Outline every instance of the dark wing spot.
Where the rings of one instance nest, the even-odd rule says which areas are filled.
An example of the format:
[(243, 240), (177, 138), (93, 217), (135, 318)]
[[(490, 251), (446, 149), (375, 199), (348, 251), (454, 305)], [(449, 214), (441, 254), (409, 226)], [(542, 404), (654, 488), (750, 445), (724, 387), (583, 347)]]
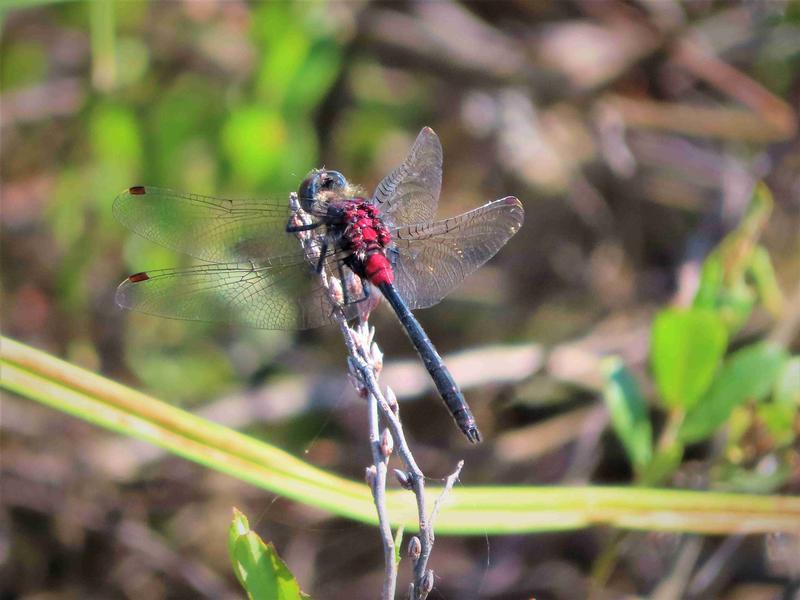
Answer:
[(133, 283), (136, 283), (148, 280), (150, 279), (149, 275), (145, 272), (139, 272), (141, 273), (134, 274), (128, 277), (128, 280)]
[(129, 189), (129, 193), (132, 195), (145, 195), (146, 191), (145, 186), (134, 186), (130, 188)]

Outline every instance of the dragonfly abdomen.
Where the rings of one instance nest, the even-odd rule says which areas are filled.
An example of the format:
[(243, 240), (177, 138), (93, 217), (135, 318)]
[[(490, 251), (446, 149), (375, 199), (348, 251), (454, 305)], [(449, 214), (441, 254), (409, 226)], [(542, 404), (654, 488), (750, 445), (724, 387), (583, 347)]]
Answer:
[(375, 250), (367, 255), (364, 265), (364, 273), (368, 280), (374, 285), (378, 287), (385, 284), (390, 285), (394, 282), (394, 273), (391, 265), (382, 250)]
[(474, 443), (481, 441), (481, 436), (474, 418), (461, 391), (430, 340), (417, 320), (405, 302), (391, 283), (384, 283), (377, 286), (394, 310), (428, 371), (441, 397), (458, 426), (470, 441)]

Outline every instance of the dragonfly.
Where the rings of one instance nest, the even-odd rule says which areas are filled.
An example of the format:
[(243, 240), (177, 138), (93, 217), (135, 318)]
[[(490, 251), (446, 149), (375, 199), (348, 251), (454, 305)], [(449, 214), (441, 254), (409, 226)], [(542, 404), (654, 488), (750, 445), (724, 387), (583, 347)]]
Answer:
[[(185, 320), (230, 322), (261, 329), (309, 329), (334, 322), (336, 309), (349, 320), (362, 318), (382, 297), (395, 312), (454, 420), (470, 442), (477, 443), (482, 437), (465, 397), (412, 311), (436, 305), (467, 276), (496, 254), (522, 226), (525, 211), (517, 197), (507, 196), (455, 217), (434, 221), (441, 189), (443, 153), (439, 138), (430, 127), (421, 130), (403, 163), (381, 181), (371, 196), (349, 183), (338, 170), (315, 169), (301, 183), (294, 197), (307, 218), (299, 220), (286, 198), (226, 199), (147, 186), (133, 186), (115, 198), (113, 212), (120, 222), (144, 238), (199, 260), (190, 267), (147, 271), (130, 275), (117, 288), (116, 301), (120, 307), (158, 316)], [(333, 296), (320, 279), (321, 274), (341, 285), (341, 294)], [(300, 239), (313, 235), (317, 243), (313, 261)]]

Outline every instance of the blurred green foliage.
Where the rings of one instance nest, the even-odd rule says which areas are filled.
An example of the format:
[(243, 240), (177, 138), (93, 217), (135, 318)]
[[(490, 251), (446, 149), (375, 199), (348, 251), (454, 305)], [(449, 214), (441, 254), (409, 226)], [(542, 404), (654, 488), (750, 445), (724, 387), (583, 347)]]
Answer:
[(0, 74), (0, 86), (5, 90), (23, 86), (38, 82), (46, 76), (47, 70), (47, 56), (45, 50), (40, 44), (29, 41), (21, 41), (5, 49)]
[(710, 384), (725, 349), (727, 338), (724, 326), (717, 314), (709, 310), (695, 309), (682, 310), (669, 308), (659, 314), (653, 323), (651, 343), (651, 360), (656, 383), (667, 407), (675, 409), (687, 410), (693, 407)]
[(737, 333), (745, 323), (758, 300), (775, 316), (779, 316), (782, 305), (781, 292), (776, 283), (771, 261), (765, 248), (757, 243), (772, 212), (774, 201), (767, 187), (761, 182), (755, 189), (747, 212), (740, 225), (725, 238), (703, 263), (699, 287), (693, 303), (694, 307), (714, 310), (723, 321), (731, 333)]
[(237, 578), (251, 600), (301, 600), (309, 597), (301, 592), (298, 582), (278, 555), (273, 543), (265, 544), (259, 536), (251, 530), (246, 516), (234, 507), (234, 514), (229, 533), (228, 544), (230, 558)]
[(687, 412), (678, 434), (679, 439), (686, 443), (701, 441), (709, 436), (728, 419), (734, 408), (749, 400), (756, 402), (762, 401), (771, 390), (778, 374), (786, 359), (786, 352), (781, 348), (766, 341), (746, 346), (732, 354), (721, 367), (708, 391), (700, 401)]
[(636, 472), (638, 472), (648, 466), (652, 457), (652, 431), (645, 399), (639, 390), (639, 386), (633, 375), (619, 358), (613, 357), (605, 360), (604, 373), (605, 379), (604, 398), (610, 414), (612, 426), (624, 447)]
[[(667, 308), (657, 314), (652, 324), (650, 356), (653, 375), (658, 393), (658, 405), (667, 411), (668, 419), (654, 454), (649, 445), (649, 424), (645, 402), (633, 377), (619, 359), (608, 359), (605, 371), (605, 399), (615, 431), (623, 445), (640, 482), (656, 484), (669, 478), (680, 465), (685, 445), (703, 442), (727, 425), (727, 452), (718, 468), (716, 485), (742, 491), (769, 491), (783, 484), (790, 473), (787, 465), (766, 479), (734, 464), (740, 460), (745, 435), (758, 425), (763, 426), (772, 446), (781, 449), (795, 442), (797, 435), (795, 424), (800, 408), (800, 357), (790, 358), (787, 350), (775, 342), (764, 340), (752, 342), (725, 356), (729, 343), (728, 331), (735, 333), (746, 324), (759, 300), (765, 308), (775, 310), (783, 304), (769, 255), (757, 240), (771, 213), (772, 196), (764, 184), (758, 184), (753, 193), (747, 213), (738, 227), (727, 235), (703, 263), (698, 291), (690, 308)], [(748, 402), (755, 406), (755, 410), (745, 409)]]
[[(53, 169), (52, 199), (45, 208), (45, 216), (64, 260), (56, 275), (58, 307), (67, 314), (82, 315), (74, 323), (76, 330), (89, 331), (88, 315), (98, 292), (91, 285), (101, 261), (121, 243), (127, 271), (174, 266), (181, 257), (123, 231), (110, 214), (113, 198), (128, 186), (145, 183), (197, 192), (241, 196), (288, 193), (320, 159), (315, 118), (321, 103), (343, 71), (342, 37), (327, 14), (326, 3), (260, 2), (246, 15), (226, 14), (225, 4), (201, 3), (191, 6), (158, 7), (142, 2), (72, 2), (54, 7), (52, 23), (89, 32), (92, 88), (80, 90), (78, 127), (70, 130), (72, 153)], [(131, 320), (127, 363), (150, 390), (178, 402), (210, 398), (238, 379), (223, 349), (208, 341), (210, 325), (160, 322), (134, 315)], [(42, 39), (4, 39), (0, 82), (4, 91), (23, 89), (46, 80), (55, 66)], [(249, 345), (266, 350), (259, 360), (268, 360), (285, 347), (286, 334), (271, 332), (242, 332)], [(199, 10), (193, 23), (172, 29), (182, 8)], [(187, 53), (195, 62), (176, 71), (176, 55), (200, 48), (200, 55)], [(80, 355), (85, 365), (93, 346), (84, 344)], [(162, 8), (163, 23), (153, 21), (154, 8)], [(225, 19), (221, 27), (205, 27), (212, 18)], [(17, 8), (37, 3), (15, 2)]]

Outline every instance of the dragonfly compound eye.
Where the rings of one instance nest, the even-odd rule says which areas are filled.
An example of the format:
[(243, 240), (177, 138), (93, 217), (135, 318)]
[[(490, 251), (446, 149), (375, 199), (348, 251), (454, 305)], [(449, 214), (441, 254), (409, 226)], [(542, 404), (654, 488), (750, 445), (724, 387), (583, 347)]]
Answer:
[(319, 170), (311, 173), (301, 184), (298, 190), (298, 196), (301, 200), (312, 201), (321, 191), (340, 191), (347, 187), (347, 182), (344, 176), (338, 171)]
[(343, 191), (347, 186), (347, 181), (341, 173), (337, 171), (323, 171), (319, 173), (320, 185), (321, 190), (328, 191)]

